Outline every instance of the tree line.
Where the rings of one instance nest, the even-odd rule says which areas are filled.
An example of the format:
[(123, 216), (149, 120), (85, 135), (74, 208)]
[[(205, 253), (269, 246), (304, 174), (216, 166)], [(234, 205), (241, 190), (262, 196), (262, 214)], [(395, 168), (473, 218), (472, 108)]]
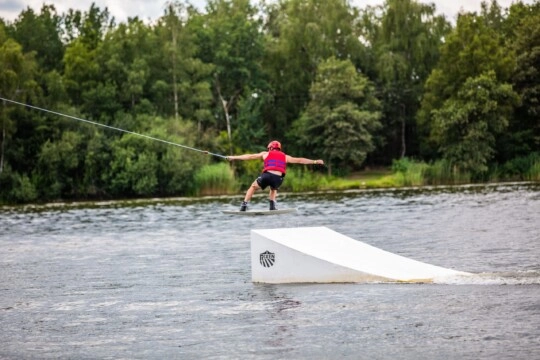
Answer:
[[(119, 23), (105, 10), (92, 4), (88, 11), (71, 10), (59, 15), (53, 4), (44, 4), (38, 12), (28, 7), (12, 22), (0, 18), (0, 97), (31, 106), (22, 106), (3, 100), (0, 106), (0, 203), (70, 199), (184, 195), (198, 193), (197, 173), (217, 160), (210, 156), (80, 122), (72, 118), (83, 119), (211, 152), (225, 154), (261, 151), (270, 139), (280, 139), (290, 154), (325, 159), (330, 174), (341, 175), (370, 166), (387, 166), (397, 159), (415, 159), (426, 163), (443, 162), (456, 171), (468, 172), (473, 179), (481, 179), (494, 170), (512, 179), (540, 164), (540, 3), (516, 2), (504, 9), (494, 0), (482, 3), (480, 13), (459, 13), (454, 24), (442, 15), (437, 15), (435, 5), (412, 0), (387, 0), (380, 6), (353, 7), (347, 0), (284, 0), (255, 3), (248, 0), (209, 0), (203, 11), (183, 1), (169, 1), (161, 17), (151, 22), (135, 17)], [(247, 162), (234, 169), (241, 177), (259, 170)], [(51, 110), (71, 117), (59, 116), (39, 109)]]

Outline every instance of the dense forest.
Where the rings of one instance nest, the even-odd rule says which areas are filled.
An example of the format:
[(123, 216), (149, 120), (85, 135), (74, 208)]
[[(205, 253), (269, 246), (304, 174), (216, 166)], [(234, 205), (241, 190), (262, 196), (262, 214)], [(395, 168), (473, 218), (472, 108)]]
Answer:
[[(504, 9), (495, 1), (483, 3), (480, 13), (461, 13), (452, 21), (437, 13), (434, 5), (414, 0), (386, 0), (382, 6), (355, 8), (345, 0), (281, 0), (269, 3), (244, 0), (209, 0), (203, 11), (181, 1), (168, 2), (162, 17), (148, 22), (136, 17), (118, 24), (108, 11), (93, 5), (87, 10), (58, 14), (54, 6), (45, 4), (39, 11), (27, 7), (14, 21), (0, 20), (0, 203), (87, 199), (190, 195), (199, 193), (205, 178), (222, 171), (241, 181), (252, 181), (261, 165), (248, 162), (229, 164), (221, 158), (139, 137), (138, 133), (184, 146), (224, 155), (263, 151), (269, 140), (279, 139), (291, 155), (325, 159), (328, 175), (341, 176), (368, 167), (404, 164), (400, 159), (441, 166), (480, 182), (493, 174), (502, 179), (539, 179), (540, 164), (540, 3), (516, 2)], [(93, 125), (78, 119), (95, 122), (112, 128)]]

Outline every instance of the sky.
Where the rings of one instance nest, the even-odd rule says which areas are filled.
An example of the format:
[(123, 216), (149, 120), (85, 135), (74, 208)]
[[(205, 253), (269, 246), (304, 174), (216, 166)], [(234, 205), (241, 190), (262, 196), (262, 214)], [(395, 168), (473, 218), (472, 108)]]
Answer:
[[(102, 10), (108, 8), (111, 15), (115, 17), (117, 23), (126, 21), (128, 17), (133, 17), (137, 16), (143, 20), (155, 20), (163, 15), (167, 0), (0, 0), (0, 17), (8, 21), (14, 21), (22, 11), (28, 7), (39, 13), (43, 3), (50, 4), (54, 4), (58, 14), (60, 15), (69, 9), (80, 10), (84, 12), (89, 10), (92, 3), (94, 3)], [(482, 0), (422, 0), (419, 2), (430, 3), (435, 3), (437, 12), (446, 15), (447, 19), (454, 22), (458, 13), (462, 10), (469, 12), (479, 12)], [(367, 5), (377, 5), (382, 4), (385, 0), (349, 0), (352, 5), (359, 8), (363, 8)], [(203, 10), (207, 0), (189, 0), (192, 3)], [(516, 0), (498, 0), (498, 4), (504, 8), (508, 7)], [(536, 0), (524, 0), (523, 3), (532, 3)]]

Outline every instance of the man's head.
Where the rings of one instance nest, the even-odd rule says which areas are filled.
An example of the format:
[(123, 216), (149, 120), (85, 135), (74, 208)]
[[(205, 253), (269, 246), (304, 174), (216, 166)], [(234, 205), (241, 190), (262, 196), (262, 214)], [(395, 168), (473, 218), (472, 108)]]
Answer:
[(267, 148), (269, 151), (273, 150), (277, 150), (281, 151), (281, 145), (279, 141), (273, 140), (275, 141), (271, 141), (268, 145)]

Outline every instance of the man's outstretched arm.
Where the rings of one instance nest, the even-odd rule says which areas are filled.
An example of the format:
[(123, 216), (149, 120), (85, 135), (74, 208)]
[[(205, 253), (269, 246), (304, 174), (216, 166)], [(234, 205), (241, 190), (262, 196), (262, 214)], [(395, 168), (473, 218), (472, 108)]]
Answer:
[(262, 153), (250, 154), (237, 155), (235, 156), (233, 155), (225, 157), (230, 161), (235, 160), (250, 160), (263, 159), (265, 152), (260, 152)]
[(314, 160), (306, 158), (298, 158), (287, 155), (286, 161), (289, 163), (306, 164), (304, 165), (313, 164), (318, 164), (323, 165), (324, 163), (324, 161), (320, 159), (316, 160)]

